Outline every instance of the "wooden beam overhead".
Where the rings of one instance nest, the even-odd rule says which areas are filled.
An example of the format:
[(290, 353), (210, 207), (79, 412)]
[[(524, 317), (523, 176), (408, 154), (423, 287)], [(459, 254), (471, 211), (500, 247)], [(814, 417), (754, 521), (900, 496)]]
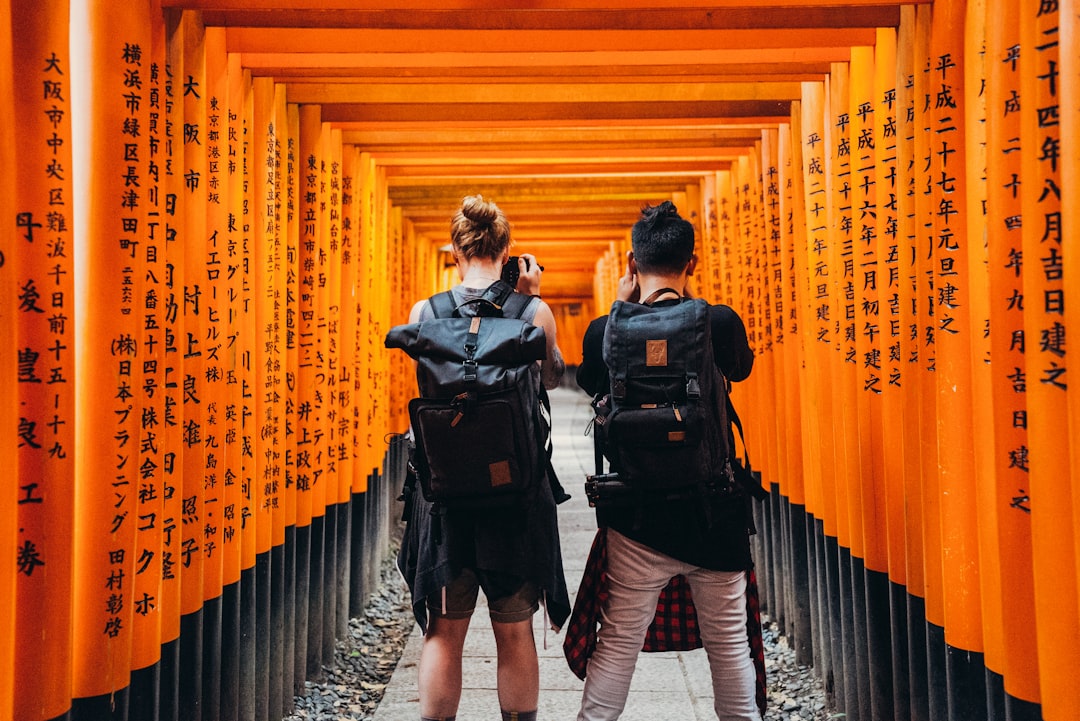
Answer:
[(362, 48), (366, 52), (399, 53), (408, 48), (422, 49), (427, 52), (460, 52), (467, 47), (471, 53), (516, 53), (677, 51), (686, 55), (696, 51), (728, 47), (739, 47), (764, 51), (777, 49), (820, 46), (873, 45), (876, 34), (875, 28), (757, 28), (742, 30), (661, 30), (645, 32), (630, 30), (477, 30), (431, 29), (389, 30), (366, 28), (335, 28), (227, 27), (226, 48), (228, 52), (259, 53), (301, 52), (316, 48), (325, 53), (350, 53)]
[(808, 6), (794, 14), (790, 6), (745, 4), (725, 8), (709, 7), (646, 7), (630, 13), (623, 7), (588, 9), (489, 8), (482, 12), (463, 12), (448, 5), (437, 9), (404, 8), (369, 9), (347, 8), (222, 10), (208, 7), (203, 14), (206, 24), (229, 26), (241, 25), (254, 28), (273, 28), (277, 27), (342, 29), (365, 28), (384, 30), (424, 29), (429, 30), (534, 30), (538, 31), (583, 30), (687, 31), (696, 30), (773, 29), (810, 27), (821, 28), (869, 28), (899, 25), (898, 5), (830, 6)]
[(699, 187), (716, 172), (727, 170), (762, 140), (762, 131), (787, 124), (804, 83), (822, 82), (834, 63), (850, 62), (852, 47), (874, 45), (878, 28), (897, 28), (902, 4), (885, 0), (492, 0), (161, 0), (162, 7), (196, 11), (204, 25), (224, 28), (226, 48), (246, 72), (283, 84), (287, 102), (318, 107), (322, 121), (340, 132), (343, 144), (368, 153), (387, 182), (389, 198), (420, 241), (440, 247), (448, 242), (450, 220), (465, 195), (479, 193), (498, 202), (511, 220), (517, 251), (535, 252), (552, 272), (545, 277), (544, 294), (555, 302), (581, 302), (591, 297), (595, 259), (626, 237), (643, 204), (654, 204)]

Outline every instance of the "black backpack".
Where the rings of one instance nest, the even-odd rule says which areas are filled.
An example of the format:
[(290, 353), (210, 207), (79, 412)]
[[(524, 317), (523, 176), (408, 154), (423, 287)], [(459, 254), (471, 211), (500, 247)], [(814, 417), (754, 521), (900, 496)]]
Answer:
[(515, 292), (502, 281), (493, 284), (482, 297), (457, 306), (450, 290), (429, 299), (434, 318), (391, 328), (384, 343), (389, 348), (400, 348), (416, 361), (419, 396), (408, 403), (415, 444), (413, 463), (425, 499), (449, 507), (488, 507), (524, 503), (543, 475), (547, 457), (542, 456), (546, 433), (532, 365), (546, 357), (546, 337), (542, 328), (520, 319), (532, 298)]
[(603, 357), (610, 375), (610, 395), (597, 400), (598, 414), (595, 433), (619, 480), (637, 492), (660, 491), (668, 493), (689, 489), (725, 494), (735, 491), (730, 461), (731, 447), (727, 381), (714, 362), (708, 302), (684, 297), (678, 304), (657, 306), (617, 301), (612, 305), (603, 342)]

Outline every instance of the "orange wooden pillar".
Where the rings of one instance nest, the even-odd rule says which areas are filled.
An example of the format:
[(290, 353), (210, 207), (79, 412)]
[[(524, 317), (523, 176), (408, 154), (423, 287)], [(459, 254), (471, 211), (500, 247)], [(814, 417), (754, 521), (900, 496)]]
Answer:
[(877, 164), (877, 146), (882, 140), (874, 131), (878, 112), (874, 90), (875, 47), (856, 47), (851, 50), (846, 126), (850, 234), (844, 255), (844, 318), (853, 337), (847, 342), (845, 363), (854, 366), (854, 374), (848, 374), (848, 381), (854, 381), (854, 406), (848, 406), (844, 424), (854, 422), (856, 427), (845, 432), (849, 470), (854, 473), (849, 489), (852, 528), (858, 527), (862, 542), (861, 554), (852, 553), (852, 586), (856, 655), (865, 654), (859, 662), (860, 708), (880, 717), (891, 715), (891, 700), (887, 687), (890, 652), (882, 637), (889, 624), (887, 600), (882, 604), (882, 584), (887, 565), (883, 520), (879, 511), (884, 499), (879, 497), (881, 480), (881, 339), (880, 282), (878, 275), (879, 238), (877, 220), (882, 211), (878, 203), (880, 183), (884, 181)]
[[(213, 215), (224, 214), (224, 223), (216, 218), (218, 254), (222, 261), (220, 313), (227, 333), (219, 358), (225, 389), (219, 410), (222, 465), (220, 473), (219, 510), (222, 591), (220, 605), (221, 627), (220, 710), (221, 718), (233, 718), (241, 714), (241, 708), (251, 706), (250, 693), (242, 693), (242, 676), (250, 685), (251, 672), (241, 672), (252, 665), (254, 637), (241, 629), (248, 619), (254, 620), (254, 613), (242, 607), (249, 593), (244, 587), (245, 545), (254, 547), (248, 531), (250, 511), (247, 493), (251, 450), (246, 438), (251, 424), (252, 364), (251, 359), (254, 331), (251, 282), (252, 266), (246, 187), (251, 183), (242, 160), (250, 117), (250, 85), (236, 55), (222, 56), (224, 32), (217, 28), (207, 28), (207, 59), (214, 69), (206, 76), (210, 92), (207, 141), (217, 140), (220, 207)], [(213, 164), (208, 158), (208, 173)]]
[[(800, 134), (798, 140), (803, 160), (801, 164), (805, 231), (803, 243), (795, 246), (796, 267), (799, 271), (797, 298), (804, 315), (799, 324), (807, 370), (818, 377), (829, 377), (834, 356), (835, 322), (834, 287), (838, 273), (831, 263), (832, 219), (835, 208), (832, 202), (833, 175), (832, 126), (825, 83), (803, 83), (800, 105)], [(839, 392), (831, 383), (800, 383), (800, 402), (805, 411), (800, 428), (807, 441), (803, 447), (808, 484), (818, 489), (819, 498), (816, 512), (821, 524), (817, 555), (822, 586), (819, 596), (822, 631), (823, 677), (833, 682), (836, 700), (843, 704), (847, 680), (841, 634), (842, 618), (839, 569), (839, 539), (846, 536), (846, 510), (842, 517), (838, 501), (833, 415)]]
[(1002, 628), (996, 639), (992, 633), (987, 636), (987, 667), (1002, 676), (1006, 707), (1035, 704), (1040, 699), (1036, 634), (1031, 632), (1036, 623), (1034, 589), (1032, 573), (1031, 508), (1028, 479), (1027, 405), (1023, 385), (1018, 384), (1025, 365), (1022, 258), (1023, 248), (1022, 229), (1015, 219), (1023, 215), (1019, 179), (1022, 172), (1021, 155), (1013, 150), (1021, 132), (1020, 106), (1014, 101), (1020, 91), (1019, 60), (1012, 49), (1019, 45), (1019, 3), (995, 0), (987, 6), (987, 16), (999, 19), (987, 25), (986, 66), (986, 125), (987, 147), (986, 178), (986, 215), (989, 316), (990, 389), (992, 429), (992, 474), (985, 486), (992, 495), (990, 510), (980, 521), (997, 535), (988, 543), (991, 562), (985, 568), (997, 588), (985, 584), (984, 608), (987, 621), (995, 618)]
[(971, 391), (972, 335), (974, 328), (972, 275), (969, 247), (978, 240), (967, 236), (969, 214), (980, 210), (967, 205), (967, 119), (980, 88), (967, 86), (965, 46), (965, 3), (957, 2), (934, 8), (930, 45), (930, 65), (927, 88), (934, 103), (926, 117), (931, 138), (928, 176), (933, 222), (933, 265), (936, 345), (937, 429), (942, 563), (946, 651), (945, 664), (949, 708), (962, 709), (964, 713), (985, 713), (985, 693), (981, 657), (983, 651), (973, 441), (973, 400)]
[[(1073, 159), (1080, 141), (1080, 122), (1076, 110), (1080, 93), (1080, 63), (1075, 53), (1058, 54), (1061, 69), (1060, 86), (1062, 105), (1060, 132), (1064, 159)], [(1074, 161), (1064, 160), (1061, 167), (1062, 195), (1061, 209), (1065, 238), (1078, 226), (1080, 203), (1080, 165)], [(1073, 516), (1073, 529), (1080, 527), (1080, 442), (1076, 438), (1076, 429), (1080, 429), (1080, 394), (1073, 392), (1068, 399), (1068, 422), (1074, 433), (1070, 445)], [(1073, 13), (1059, 14), (1059, 34), (1063, 48), (1076, 48), (1080, 43), (1080, 19)], [(1066, 289), (1075, 287), (1076, 279), (1080, 277), (1080, 255), (1074, 251), (1065, 255), (1062, 263)], [(1067, 291), (1068, 302), (1065, 311), (1065, 324), (1074, 328), (1080, 327), (1080, 308), (1076, 291)], [(1080, 533), (1074, 533), (1074, 548), (1077, 578), (1080, 579)]]
[(190, 200), (201, 212), (204, 226), (201, 235), (191, 240), (194, 245), (202, 248), (201, 264), (189, 268), (198, 285), (199, 311), (201, 315), (202, 401), (204, 412), (201, 430), (203, 511), (200, 540), (203, 557), (203, 663), (204, 680), (202, 712), (204, 717), (220, 714), (223, 701), (222, 673), (224, 648), (223, 635), (223, 599), (226, 546), (225, 535), (225, 496), (229, 470), (227, 466), (226, 409), (229, 399), (227, 350), (235, 337), (228, 311), (228, 244), (227, 239), (229, 206), (226, 153), (222, 152), (227, 136), (228, 65), (224, 49), (225, 37), (222, 28), (207, 28), (203, 34), (202, 81), (189, 79), (191, 92), (200, 96), (201, 108), (196, 117), (201, 125), (185, 132), (199, 134), (196, 151), (203, 155), (202, 174), (198, 190)]
[(175, 492), (180, 495), (181, 511), (178, 520), (180, 547), (178, 562), (181, 592), (180, 674), (180, 719), (200, 717), (204, 704), (204, 632), (205, 568), (208, 560), (204, 544), (207, 517), (205, 476), (207, 451), (205, 444), (208, 418), (206, 333), (208, 324), (206, 308), (207, 286), (205, 279), (207, 218), (205, 205), (206, 179), (205, 119), (206, 112), (204, 28), (199, 14), (184, 10), (169, 40), (169, 52), (175, 75), (177, 122), (175, 174), (177, 202), (176, 233), (168, 258), (174, 269), (175, 294), (177, 302), (176, 359), (173, 381), (180, 386), (178, 417), (181, 429), (178, 466), (183, 472)]
[[(0, 627), (0, 715), (14, 717), (16, 637), (16, 588), (17, 572), (12, 564), (4, 564), (0, 569)], [(16, 347), (14, 246), (11, 234), (5, 234), (0, 240), (0, 343), (6, 348)], [(4, 509), (14, 508), (17, 504), (16, 442), (13, 436), (0, 439), (0, 488)], [(16, 557), (18, 520), (16, 513), (6, 510), (0, 512), (0, 553), (9, 558)], [(4, 0), (0, 5), (0, 55), (10, 57), (12, 53), (12, 20), (10, 0)], [(17, 422), (17, 395), (12, 383), (0, 384), (0, 418), (10, 425)], [(15, 125), (7, 122), (0, 130), (0, 162), (6, 167), (15, 167)], [(0, 197), (0, 210), (9, 218), (15, 216), (14, 187), (15, 173), (9, 173), (3, 182)], [(3, 108), (14, 115), (13, 74), (0, 72), (0, 97), (5, 98)], [(4, 354), (0, 356), (0, 376), (11, 379), (16, 372), (15, 356)]]
[(340, 334), (339, 414), (340, 444), (338, 493), (340, 501), (350, 508), (343, 521), (348, 525), (348, 543), (338, 551), (345, 553), (346, 583), (343, 607), (347, 618), (363, 612), (364, 588), (360, 569), (361, 550), (355, 540), (361, 530), (362, 496), (353, 495), (357, 474), (361, 471), (357, 456), (358, 418), (366, 399), (358, 382), (358, 343), (359, 323), (358, 272), (359, 260), (360, 202), (358, 181), (359, 151), (351, 145), (342, 149), (341, 206), (341, 274), (340, 301), (341, 311)]
[(933, 265), (935, 253), (934, 216), (937, 210), (932, 193), (934, 178), (930, 170), (933, 158), (930, 107), (926, 100), (937, 88), (932, 89), (930, 36), (932, 23), (932, 10), (921, 5), (916, 11), (913, 42), (915, 69), (913, 85), (914, 164), (914, 206), (916, 275), (918, 282), (916, 309), (919, 342), (917, 362), (920, 370), (913, 378), (919, 399), (921, 476), (921, 488), (917, 490), (922, 500), (915, 512), (921, 512), (922, 559), (924, 606), (925, 634), (919, 634), (913, 630), (913, 665), (920, 650), (926, 673), (912, 675), (913, 685), (927, 679), (925, 692), (913, 689), (913, 696), (925, 696), (926, 716), (932, 719), (947, 712), (944, 663), (945, 647), (944, 629), (945, 619), (941, 544), (942, 535), (937, 432), (937, 395), (935, 375), (937, 356), (936, 270)]
[[(140, 191), (140, 145), (124, 130), (142, 119), (142, 56), (132, 48), (150, 48), (150, 24), (146, 6), (118, 8), (103, 2), (72, 7), (71, 25), (83, 28), (87, 43), (77, 46), (71, 60), (72, 125), (72, 166), (75, 291), (73, 314), (75, 363), (74, 374), (81, 388), (95, 390), (76, 394), (74, 423), (75, 505), (78, 509), (71, 532), (75, 551), (73, 598), (73, 716), (104, 719), (125, 708), (131, 668), (136, 536), (138, 525), (139, 443), (140, 430), (135, 388), (141, 380), (141, 289), (144, 271), (137, 250), (141, 245), (140, 228), (146, 217), (145, 199)], [(125, 199), (118, 211), (117, 198)]]
[(306, 674), (308, 678), (317, 678), (321, 675), (323, 606), (323, 562), (326, 501), (328, 440), (326, 436), (327, 378), (326, 275), (327, 271), (326, 248), (321, 217), (326, 190), (325, 165), (325, 142), (320, 108), (316, 106), (300, 106), (298, 170), (299, 174), (299, 240), (298, 343), (297, 426), (297, 487), (307, 498), (303, 501), (310, 509), (310, 547), (308, 563), (309, 580), (307, 618)]
[(278, 83), (275, 87), (273, 124), (274, 208), (275, 293), (274, 316), (276, 360), (275, 365), (276, 440), (277, 444), (276, 462), (277, 498), (272, 517), (272, 541), (273, 554), (271, 576), (274, 592), (281, 595), (276, 601), (272, 596), (271, 619), (274, 643), (280, 638), (280, 660), (272, 658), (272, 670), (281, 674), (280, 691), (273, 690), (268, 711), (272, 717), (277, 711), (273, 702), (280, 692), (280, 713), (289, 714), (295, 706), (292, 690), (294, 684), (295, 562), (295, 486), (290, 484), (287, 411), (289, 404), (288, 365), (288, 320), (289, 300), (286, 285), (289, 275), (288, 250), (293, 221), (289, 199), (288, 147), (291, 141), (285, 87)]
[(323, 665), (332, 665), (337, 624), (337, 596), (339, 575), (337, 565), (338, 528), (345, 523), (338, 518), (346, 509), (339, 505), (339, 462), (337, 421), (339, 412), (338, 379), (340, 356), (339, 335), (340, 311), (340, 238), (341, 132), (323, 123), (322, 171), (324, 191), (321, 217), (324, 264), (321, 277), (323, 310), (325, 369), (325, 403), (324, 434), (326, 438), (325, 452), (327, 459), (324, 477), (324, 530), (322, 654)]
[[(177, 334), (181, 328), (182, 276), (176, 275), (176, 244), (179, 185), (176, 169), (182, 150), (177, 128), (182, 128), (181, 87), (174, 71), (173, 44), (170, 40), (180, 16), (173, 11), (162, 16), (158, 8), (152, 18), (152, 56), (160, 72), (152, 76), (150, 111), (150, 159), (156, 186), (151, 192), (148, 212), (158, 241), (157, 256), (152, 264), (160, 268), (162, 274), (157, 277), (160, 319), (154, 352), (160, 361), (155, 371), (160, 378), (157, 401), (162, 409), (159, 436), (162, 458), (160, 467), (161, 503), (161, 631), (162, 655), (159, 707), (162, 716), (170, 717), (177, 713), (180, 703), (180, 642), (182, 605), (180, 561), (182, 553), (181, 520), (183, 504), (181, 491), (183, 427), (180, 408), (182, 404), (181, 362)], [(153, 292), (155, 282), (148, 277), (146, 293)]]
[(72, 65), (69, 50), (66, 4), (13, 2), (6, 12), (12, 63), (9, 70), (15, 79), (10, 111), (20, 122), (9, 124), (9, 176), (19, 179), (5, 193), (12, 224), (3, 253), (5, 348), (10, 350), (3, 416), (14, 432), (3, 450), (5, 487), (4, 522), (12, 533), (2, 538), (11, 575), (4, 579), (3, 598), (12, 604), (6, 622), (13, 622), (2, 660), (17, 659), (0, 694), (0, 717), (49, 719), (71, 708), (72, 526), (74, 521), (76, 349), (74, 276), (75, 226), (72, 177)]
[(299, 334), (301, 320), (299, 303), (300, 243), (302, 220), (299, 214), (301, 179), (300, 134), (300, 114), (298, 105), (288, 103), (285, 110), (288, 142), (285, 157), (285, 199), (288, 220), (285, 238), (285, 375), (287, 398), (284, 412), (285, 434), (285, 467), (287, 494), (287, 517), (291, 517), (293, 527), (292, 582), (294, 601), (291, 626), (293, 658), (292, 666), (293, 694), (303, 693), (306, 674), (307, 598), (310, 542), (311, 506), (310, 494), (301, 488), (301, 473), (307, 475), (307, 467), (299, 465), (299, 422), (298, 395), (300, 347)]
[[(900, 334), (897, 340), (900, 361), (890, 366), (890, 375), (899, 374), (899, 386), (889, 385), (886, 389), (886, 417), (901, 419), (896, 428), (902, 455), (900, 459), (888, 449), (887, 473), (902, 473), (900, 492), (903, 498), (903, 529), (895, 534), (903, 534), (903, 604), (896, 600), (894, 620), (899, 620), (902, 612), (908, 670), (907, 679), (897, 678), (897, 714), (908, 713), (912, 719), (928, 719), (926, 594), (923, 541), (924, 536), (922, 467), (923, 425), (920, 416), (922, 389), (928, 375), (924, 369), (923, 324), (927, 302), (922, 290), (923, 282), (918, 258), (927, 254), (921, 250), (920, 239), (923, 229), (917, 218), (917, 197), (921, 197), (916, 179), (919, 174), (916, 138), (925, 139), (925, 134), (916, 120), (916, 103), (921, 99), (916, 90), (916, 78), (921, 76), (921, 67), (916, 67), (916, 15), (914, 6), (903, 9), (897, 34), (895, 90), (896, 162), (895, 205), (897, 262), (889, 268), (897, 272)], [(890, 554), (896, 549), (890, 526)], [(900, 574), (894, 565), (890, 565), (891, 573)], [(890, 499), (894, 493), (890, 483)]]
[(1080, 609), (1073, 505), (1079, 502), (1072, 492), (1070, 452), (1075, 453), (1076, 427), (1070, 426), (1068, 356), (1065, 320), (1067, 288), (1075, 289), (1075, 280), (1067, 284), (1063, 258), (1076, 251), (1062, 225), (1062, 166), (1077, 159), (1062, 154), (1060, 116), (1077, 112), (1075, 97), (1064, 105), (1059, 80), (1062, 57), (1076, 54), (1076, 47), (1062, 46), (1059, 35), (1060, 14), (1057, 7), (1035, 7), (1020, 3), (1021, 146), (1021, 189), (1024, 311), (1028, 445), (1031, 459), (1029, 479), (1031, 502), (1035, 610), (1043, 717), (1052, 721), (1080, 717), (1080, 697), (1069, 669), (1080, 667), (1080, 644), (1060, 644), (1060, 640), (1080, 638)]
[(272, 78), (255, 78), (252, 82), (252, 111), (251, 142), (248, 149), (251, 168), (250, 232), (253, 261), (251, 268), (255, 335), (251, 358), (254, 382), (252, 390), (254, 414), (251, 421), (254, 499), (251, 521), (255, 537), (256, 659), (254, 694), (256, 717), (263, 718), (282, 709), (283, 632), (284, 556), (275, 541), (275, 516), (279, 511), (284, 482), (282, 469), (284, 429), (280, 417), (284, 399), (282, 348), (280, 334), (282, 293), (281, 253), (279, 213), (277, 151), (277, 90)]

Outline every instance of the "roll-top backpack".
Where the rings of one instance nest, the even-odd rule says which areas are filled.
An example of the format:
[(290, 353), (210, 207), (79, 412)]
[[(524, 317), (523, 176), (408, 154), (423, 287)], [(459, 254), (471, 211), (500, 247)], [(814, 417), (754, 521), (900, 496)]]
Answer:
[(488, 507), (523, 503), (543, 476), (546, 459), (542, 454), (546, 430), (542, 426), (538, 389), (532, 374), (533, 364), (546, 358), (546, 338), (543, 329), (521, 318), (532, 298), (515, 292), (501, 280), (489, 288), (482, 297), (457, 306), (450, 290), (429, 298), (433, 318), (391, 328), (385, 340), (386, 347), (402, 349), (415, 360), (419, 395), (408, 404), (415, 444), (413, 463), (425, 499), (449, 507)]
[[(648, 300), (642, 304), (618, 301), (612, 305), (603, 342), (603, 358), (610, 374), (610, 394), (598, 401), (597, 429), (603, 449), (619, 479), (638, 491), (675, 491), (693, 488), (723, 493), (734, 491), (730, 459), (727, 381), (714, 362), (708, 302), (700, 299), (682, 298), (678, 304), (652, 305)], [(679, 296), (674, 290), (663, 290)]]

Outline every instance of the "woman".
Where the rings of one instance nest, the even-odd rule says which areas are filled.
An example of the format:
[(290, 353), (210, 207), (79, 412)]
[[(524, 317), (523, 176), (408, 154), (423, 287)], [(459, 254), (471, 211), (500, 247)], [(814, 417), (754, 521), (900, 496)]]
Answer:
[[(479, 589), (484, 590), (498, 647), (497, 687), (503, 719), (535, 721), (540, 677), (531, 620), (542, 600), (554, 627), (559, 629), (570, 611), (562, 567), (554, 499), (549, 483), (540, 483), (536, 500), (520, 512), (440, 509), (438, 518), (432, 517), (432, 505), (413, 493), (398, 565), (412, 592), (414, 615), (425, 633), (419, 664), (418, 688), (422, 721), (450, 721), (455, 718), (461, 694), (463, 646)], [(478, 195), (466, 197), (451, 223), (452, 248), (461, 282), (451, 290), (458, 305), (479, 297), (498, 280), (509, 257), (510, 226), (501, 209)], [(542, 270), (534, 257), (525, 254), (518, 261), (520, 273), (516, 291), (534, 296), (521, 318), (545, 330), (548, 354), (533, 373), (537, 391), (558, 386), (565, 367), (558, 347), (553, 312), (539, 297)], [(408, 322), (413, 323), (433, 317), (427, 299), (414, 305)], [(462, 306), (462, 314), (470, 314), (469, 306)]]

